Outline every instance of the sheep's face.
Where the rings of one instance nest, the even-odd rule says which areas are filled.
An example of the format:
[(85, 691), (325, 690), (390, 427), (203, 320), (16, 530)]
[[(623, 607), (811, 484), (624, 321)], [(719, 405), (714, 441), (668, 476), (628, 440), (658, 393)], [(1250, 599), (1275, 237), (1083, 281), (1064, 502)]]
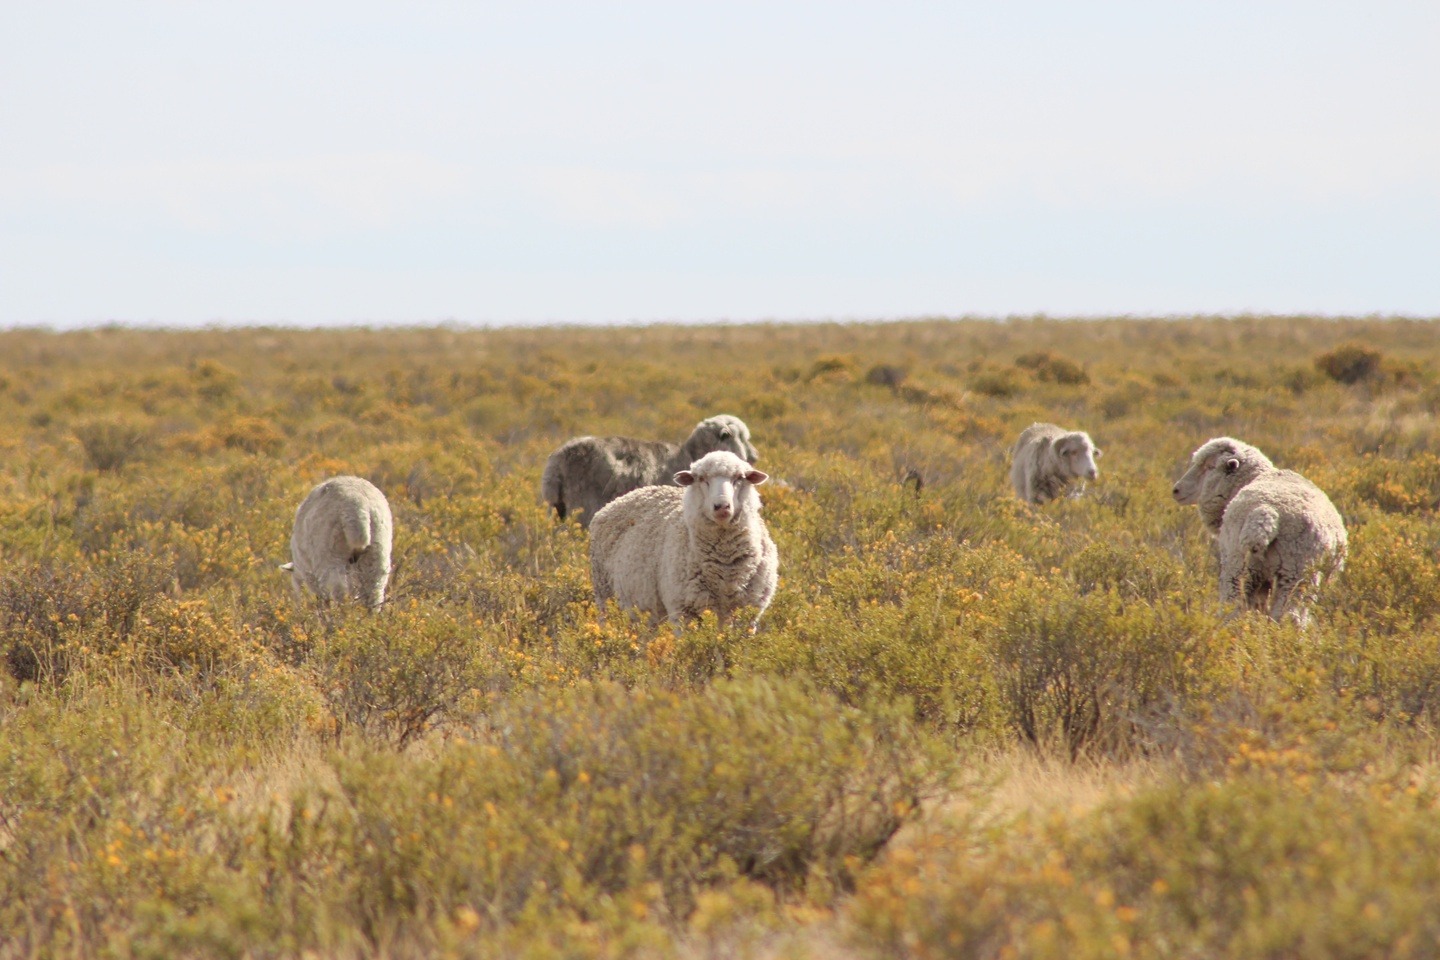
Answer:
[(1216, 492), (1217, 488), (1226, 484), (1226, 479), (1238, 472), (1240, 464), (1237, 448), (1232, 444), (1217, 440), (1212, 440), (1195, 451), (1186, 472), (1175, 484), (1172, 489), (1173, 498), (1181, 505), (1196, 505), (1207, 499)]
[(1098, 467), (1095, 461), (1102, 456), (1102, 451), (1095, 447), (1088, 434), (1081, 432), (1074, 432), (1061, 437), (1055, 444), (1055, 451), (1070, 476), (1078, 479), (1093, 480), (1098, 479)]
[(1254, 448), (1229, 438), (1216, 438), (1201, 446), (1192, 456), (1189, 468), (1172, 489), (1172, 495), (1178, 504), (1199, 506), (1213, 526), (1217, 526), (1225, 508), (1238, 490), (1250, 482), (1261, 471), (1272, 466), (1268, 458)]
[(750, 442), (750, 435), (747, 425), (739, 418), (729, 415), (717, 415), (698, 424), (686, 446), (687, 451), (693, 459), (698, 459), (708, 453), (716, 451), (728, 451), (751, 465), (759, 461), (758, 452)]
[(674, 482), (685, 488), (684, 507), (687, 517), (724, 527), (759, 508), (759, 499), (754, 487), (765, 482), (769, 477), (735, 455), (726, 451), (715, 451), (692, 463), (691, 468), (675, 473)]

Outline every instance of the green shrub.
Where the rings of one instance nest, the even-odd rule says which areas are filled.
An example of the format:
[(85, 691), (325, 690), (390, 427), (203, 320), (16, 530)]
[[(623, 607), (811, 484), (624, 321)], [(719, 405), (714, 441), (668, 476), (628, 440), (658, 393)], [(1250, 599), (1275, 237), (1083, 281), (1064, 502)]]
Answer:
[(482, 703), (486, 697), (511, 686), (501, 647), (490, 632), (447, 611), (413, 601), (388, 606), (375, 616), (355, 608), (336, 612), (334, 626), (319, 631), (306, 661), (337, 722), (403, 747), (432, 728), (439, 719), (458, 710), (464, 701)]
[(593, 920), (605, 919), (615, 900), (683, 920), (704, 888), (742, 876), (784, 892), (825, 880), (845, 885), (933, 790), (943, 766), (924, 769), (922, 744), (913, 728), (893, 711), (876, 715), (850, 710), (799, 685), (753, 680), (720, 683), (694, 696), (632, 692), (612, 685), (583, 685), (561, 693), (521, 698), (493, 714), (479, 743), (449, 743), (431, 760), (376, 754), (342, 766), (339, 781), (355, 817), (357, 909), (362, 916), (448, 914), (464, 903), (493, 923), (560, 908)]
[(143, 623), (142, 612), (159, 601), (164, 581), (162, 568), (144, 555), (128, 554), (92, 568), (63, 564), (36, 564), (6, 573), (0, 580), (0, 622), (3, 626), (6, 661), (11, 675), (20, 680), (60, 682), (85, 655), (110, 653), (128, 640)]
[(87, 462), (97, 470), (104, 472), (118, 470), (125, 465), (143, 458), (150, 453), (154, 439), (150, 427), (134, 420), (120, 418), (91, 420), (75, 425), (74, 434), (81, 446)]
[(1012, 955), (1042, 958), (1138, 956), (1276, 957), (1432, 957), (1440, 928), (1433, 906), (1440, 893), (1440, 865), (1410, 852), (1440, 843), (1440, 822), (1429, 795), (1401, 796), (1359, 807), (1338, 787), (1242, 777), (1226, 783), (1186, 784), (1156, 788), (1076, 822), (1017, 823), (1002, 841), (984, 846), (963, 832), (893, 857), (863, 885), (852, 913), (857, 943), (869, 956), (970, 958)]
[(1343, 384), (1351, 385), (1377, 377), (1381, 370), (1383, 354), (1378, 350), (1360, 343), (1350, 341), (1315, 357), (1315, 365), (1318, 370), (1333, 380)]
[(1039, 351), (1021, 355), (1014, 360), (1016, 366), (1030, 371), (1039, 381), (1072, 386), (1090, 384), (1090, 376), (1080, 365), (1065, 357), (1056, 355), (1048, 351)]
[(1118, 593), (1097, 591), (1081, 596), (1031, 590), (1017, 591), (1001, 612), (995, 640), (999, 683), (1012, 727), (1027, 741), (1040, 748), (1058, 747), (1073, 759), (1086, 752), (1104, 756), (1128, 756), (1168, 737), (1156, 727), (1175, 724), (1192, 707), (1221, 690), (1224, 677), (1220, 643), (1213, 623), (1170, 607), (1125, 601)]
[(1405, 513), (1436, 510), (1440, 506), (1440, 456), (1423, 450), (1401, 460), (1369, 454), (1351, 466), (1342, 481), (1353, 495), (1373, 504), (1386, 512)]
[(981, 368), (969, 378), (969, 389), (985, 396), (995, 398), (1009, 398), (1017, 396), (1024, 391), (1026, 384), (1024, 374), (1012, 367), (988, 366)]

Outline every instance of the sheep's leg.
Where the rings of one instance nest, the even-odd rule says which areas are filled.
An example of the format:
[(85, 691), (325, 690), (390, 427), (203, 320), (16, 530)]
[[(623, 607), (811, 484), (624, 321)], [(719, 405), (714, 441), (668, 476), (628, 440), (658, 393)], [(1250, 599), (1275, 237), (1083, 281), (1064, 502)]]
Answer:
[(1246, 605), (1245, 587), (1248, 576), (1248, 558), (1245, 552), (1241, 551), (1236, 555), (1222, 555), (1220, 564), (1219, 585), (1220, 600), (1223, 606), (1243, 609)]
[(592, 590), (597, 611), (598, 622), (602, 627), (605, 623), (606, 613), (606, 604), (609, 598), (614, 595), (614, 588), (608, 571), (602, 563), (592, 562), (591, 567)]
[(1305, 609), (1303, 590), (1304, 579), (1290, 575), (1282, 574), (1277, 576), (1273, 592), (1269, 614), (1272, 619), (1279, 621), (1288, 613), (1303, 626), (1308, 618)]

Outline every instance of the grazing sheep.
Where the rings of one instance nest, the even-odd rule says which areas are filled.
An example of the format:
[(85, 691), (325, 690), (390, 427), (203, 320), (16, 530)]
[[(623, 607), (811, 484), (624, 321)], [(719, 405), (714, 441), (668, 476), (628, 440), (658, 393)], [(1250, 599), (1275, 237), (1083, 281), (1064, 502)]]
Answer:
[(1018, 496), (1030, 504), (1040, 504), (1055, 499), (1074, 479), (1091, 480), (1098, 478), (1098, 468), (1095, 462), (1102, 454), (1085, 431), (1068, 432), (1053, 424), (1036, 422), (1024, 430), (1011, 450), (1012, 464), (1010, 478)]
[(778, 553), (760, 513), (762, 505), (755, 487), (769, 478), (729, 451), (710, 452), (673, 477), (678, 486), (649, 486), (626, 494), (600, 510), (591, 524), (590, 557), (595, 599), (603, 619), (605, 600), (614, 596), (621, 606), (666, 616), (677, 626), (699, 617), (703, 610), (713, 610), (723, 625), (739, 607), (756, 607), (752, 633), (777, 589)]
[(672, 477), (706, 454), (724, 449), (754, 465), (759, 455), (750, 442), (749, 428), (737, 416), (719, 415), (701, 421), (683, 444), (618, 437), (580, 437), (571, 439), (551, 454), (542, 473), (542, 499), (555, 508), (561, 520), (578, 511), (581, 525), (587, 529), (596, 513), (605, 505), (628, 492), (646, 486), (670, 483)]
[(1171, 490), (1178, 504), (1197, 506), (1208, 529), (1216, 535), (1220, 561), (1220, 595), (1223, 603), (1262, 611), (1278, 621), (1287, 614), (1302, 624), (1309, 618), (1302, 586), (1319, 587), (1326, 575), (1342, 568), (1348, 540), (1344, 522), (1325, 493), (1297, 472), (1278, 469), (1260, 450), (1233, 438), (1223, 437), (1208, 441), (1193, 453), (1188, 470)]
[(291, 542), (292, 562), (280, 567), (290, 572), (297, 595), (306, 587), (326, 601), (344, 601), (358, 597), (374, 610), (384, 602), (385, 590), (391, 570), (392, 515), (384, 494), (368, 480), (353, 476), (337, 476), (317, 485), (306, 497), (297, 510)]

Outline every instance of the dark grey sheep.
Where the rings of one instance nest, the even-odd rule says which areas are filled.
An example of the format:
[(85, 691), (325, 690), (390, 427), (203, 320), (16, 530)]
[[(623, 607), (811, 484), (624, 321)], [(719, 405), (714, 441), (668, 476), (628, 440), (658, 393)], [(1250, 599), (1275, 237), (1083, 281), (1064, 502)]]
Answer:
[(543, 500), (552, 506), (562, 520), (578, 513), (579, 524), (588, 529), (591, 519), (604, 505), (633, 490), (650, 485), (674, 485), (673, 477), (709, 452), (727, 451), (754, 465), (759, 455), (752, 445), (747, 424), (733, 415), (717, 415), (701, 421), (683, 444), (618, 437), (580, 437), (569, 440), (548, 457), (540, 486)]

